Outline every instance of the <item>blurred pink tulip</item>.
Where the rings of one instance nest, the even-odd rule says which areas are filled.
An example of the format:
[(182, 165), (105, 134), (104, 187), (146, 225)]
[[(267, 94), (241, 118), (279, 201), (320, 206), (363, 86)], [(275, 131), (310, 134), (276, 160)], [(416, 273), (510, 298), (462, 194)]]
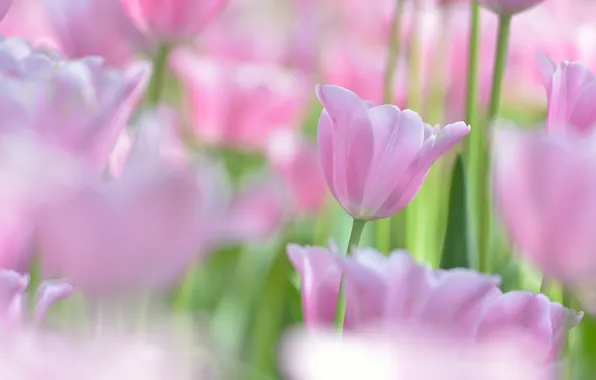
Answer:
[(596, 75), (579, 62), (571, 62), (564, 61), (558, 66), (546, 56), (540, 54), (539, 59), (540, 70), (547, 90), (548, 107), (547, 122), (549, 131), (554, 132), (566, 131), (568, 128), (580, 134), (596, 128), (596, 109), (594, 105), (596, 101)]
[(493, 11), (498, 14), (503, 15), (513, 15), (527, 10), (545, 1), (546, 0), (478, 0), (479, 4)]
[(108, 160), (109, 154), (143, 90), (148, 74), (147, 64), (141, 63), (132, 65), (123, 71), (104, 68), (101, 58), (87, 58), (76, 61), (64, 61), (29, 47), (26, 43), (13, 39), (0, 41), (0, 78), (0, 105), (9, 112), (0, 114), (0, 130), (14, 129), (12, 130), (30, 129), (36, 132), (42, 139), (82, 158), (99, 169), (103, 169)]
[(181, 40), (191, 39), (197, 36), (211, 20), (215, 18), (227, 5), (228, 0), (120, 0), (130, 16), (147, 35), (156, 42), (167, 43), (177, 42)]
[[(8, 323), (14, 326), (23, 323), (25, 318), (25, 309), (27, 305), (26, 290), (29, 284), (29, 276), (20, 274), (16, 272), (8, 270), (0, 269), (0, 324)], [(37, 325), (41, 324), (50, 307), (54, 304), (70, 296), (74, 291), (73, 286), (66, 282), (61, 280), (52, 280), (41, 283), (35, 294), (35, 304), (33, 314), (33, 319)]]
[(385, 380), (408, 379), (433, 380), (470, 380), (474, 379), (495, 380), (545, 380), (554, 378), (554, 368), (537, 368), (527, 361), (519, 346), (520, 336), (506, 336), (483, 343), (467, 345), (431, 330), (413, 329), (401, 326), (395, 329), (379, 328), (356, 333), (344, 332), (341, 336), (333, 331), (293, 332), (285, 337), (281, 349), (281, 366), (288, 380), (321, 380), (332, 379), (355, 380), (364, 379)]
[[(43, 46), (55, 48), (59, 46), (41, 2), (45, 0), (13, 0), (12, 5), (4, 18), (0, 23), (0, 35), (7, 37), (16, 37), (25, 39), (37, 46)], [(0, 3), (5, 2), (7, 0), (0, 0)]]
[(288, 255), (301, 277), (304, 318), (308, 328), (333, 325), (340, 280), (342, 274), (346, 293), (346, 310), (344, 327), (350, 330), (359, 329), (378, 324), (393, 324), (417, 328), (425, 326), (431, 327), (440, 332), (452, 334), (461, 342), (476, 342), (498, 334), (521, 333), (545, 348), (535, 361), (536, 366), (550, 365), (557, 360), (568, 330), (580, 321), (581, 315), (552, 302), (544, 296), (521, 292), (513, 292), (502, 294), (498, 287), (499, 278), (483, 275), (466, 269), (434, 270), (416, 263), (407, 252), (395, 251), (387, 257), (372, 249), (359, 249), (347, 258), (334, 251), (319, 247), (304, 247), (288, 245)]
[(8, 12), (12, 4), (13, 0), (0, 0), (0, 22)]
[(172, 165), (159, 150), (164, 132), (146, 124), (137, 136), (120, 179), (102, 183), (92, 183), (74, 195), (47, 208), (42, 215), (38, 231), (44, 267), (48, 273), (59, 273), (65, 276), (84, 292), (96, 296), (108, 296), (116, 292), (139, 292), (164, 290), (179, 280), (192, 261), (203, 257), (208, 253), (206, 246), (210, 241), (218, 223), (220, 189), (216, 183), (216, 173), (206, 166), (198, 176), (192, 168)]
[(130, 62), (132, 55), (144, 42), (142, 36), (124, 12), (119, 0), (44, 0), (44, 5), (47, 10), (49, 20), (55, 32), (62, 51), (70, 58), (78, 59), (88, 56), (100, 56), (105, 59), (106, 64), (113, 66), (122, 66)]
[(287, 191), (293, 212), (299, 214), (316, 214), (323, 204), (327, 193), (325, 181), (322, 172), (316, 147), (300, 138), (297, 132), (283, 131), (273, 135), (269, 143), (269, 147), (267, 156), (272, 166), (281, 175)]
[(410, 110), (401, 111), (397, 106), (385, 105), (371, 107), (354, 93), (339, 86), (325, 85), (316, 88), (318, 98), (325, 108), (319, 121), (318, 139), (319, 149), (323, 170), (327, 183), (333, 195), (348, 214), (357, 219), (372, 220), (388, 217), (401, 209), (413, 200), (432, 164), (444, 153), (469, 133), (469, 126), (462, 122), (448, 125), (442, 129), (425, 124), (417, 113)]
[(520, 252), (538, 266), (548, 278), (555, 278), (573, 286), (593, 286), (596, 273), (596, 237), (592, 230), (596, 220), (596, 181), (594, 177), (586, 174), (592, 172), (596, 164), (596, 136), (577, 136), (556, 134), (549, 136), (542, 132), (528, 132), (506, 129), (497, 132), (494, 140), (493, 182), (496, 206), (512, 241), (519, 248)]
[(275, 65), (259, 64), (239, 64), (204, 59), (200, 59), (188, 51), (175, 51), (171, 61), (174, 69), (185, 84), (186, 104), (193, 128), (200, 142), (216, 143), (244, 150), (260, 150), (265, 149), (270, 136), (275, 131), (295, 128), (301, 116), (307, 101), (304, 83), (299, 78)]

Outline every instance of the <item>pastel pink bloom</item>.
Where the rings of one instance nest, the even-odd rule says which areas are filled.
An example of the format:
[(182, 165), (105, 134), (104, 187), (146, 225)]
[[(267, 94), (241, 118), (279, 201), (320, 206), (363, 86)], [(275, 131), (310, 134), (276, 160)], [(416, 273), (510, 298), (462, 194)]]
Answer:
[(215, 18), (227, 5), (228, 0), (120, 0), (130, 16), (145, 33), (151, 38), (157, 42), (176, 42), (182, 40), (191, 39), (197, 36), (211, 20)]
[[(37, 46), (58, 47), (58, 43), (50, 25), (47, 15), (42, 5), (42, 0), (9, 0), (8, 3), (12, 2), (12, 6), (8, 10), (5, 17), (0, 23), (0, 35), (7, 37), (16, 37), (24, 39), (32, 43)], [(6, 0), (2, 0), (1, 2), (6, 3)]]
[(195, 168), (172, 165), (160, 152), (159, 145), (164, 132), (146, 124), (136, 137), (123, 174), (120, 179), (103, 182), (92, 182), (71, 196), (46, 208), (41, 216), (38, 229), (38, 238), (44, 266), (47, 273), (59, 273), (65, 276), (84, 292), (94, 296), (109, 296), (116, 292), (139, 292), (164, 290), (179, 280), (193, 260), (203, 258), (207, 253), (206, 248), (218, 223), (219, 204), (218, 200), (221, 190), (216, 182), (215, 172), (209, 167), (204, 167), (199, 174)]
[(539, 59), (540, 70), (547, 90), (548, 107), (547, 126), (550, 132), (557, 132), (571, 130), (578, 133), (585, 133), (589, 130), (596, 128), (596, 109), (593, 104), (596, 100), (596, 75), (581, 63), (564, 61), (558, 66), (546, 56), (540, 54)]
[(13, 0), (0, 0), (0, 22), (8, 12), (12, 4)]
[(526, 360), (530, 361), (539, 366), (556, 362), (561, 354), (567, 335), (568, 330), (579, 323), (584, 313), (576, 313), (557, 303), (552, 302), (544, 294), (535, 294), (523, 291), (513, 291), (502, 295), (488, 305), (478, 331), (478, 340), (485, 340), (495, 337), (522, 332), (529, 332), (529, 336), (535, 344), (533, 350), (526, 352)]
[(297, 133), (283, 131), (272, 136), (270, 142), (267, 156), (270, 163), (282, 178), (289, 196), (290, 207), (296, 214), (316, 214), (322, 206), (327, 194), (326, 186), (319, 160), (318, 152), (315, 146), (302, 139)]
[(222, 242), (239, 243), (262, 241), (274, 237), (283, 226), (286, 216), (286, 210), (284, 194), (277, 179), (269, 174), (246, 178), (232, 200), (226, 215), (225, 222), (222, 226), (221, 236)]
[(142, 92), (148, 75), (147, 65), (143, 63), (135, 64), (124, 70), (105, 69), (101, 58), (87, 58), (75, 61), (65, 61), (35, 49), (20, 41), (13, 39), (8, 39), (0, 42), (0, 107), (10, 111), (0, 114), (0, 130), (12, 129), (16, 130), (29, 129), (35, 131), (43, 140), (82, 158), (99, 169), (103, 168), (107, 162), (111, 150)]
[(217, 61), (199, 58), (191, 52), (181, 50), (173, 53), (171, 63), (175, 71), (185, 84), (185, 103), (192, 127), (199, 141), (228, 146), (244, 150), (260, 150), (265, 148), (271, 134), (279, 130), (295, 128), (307, 104), (307, 99), (303, 81), (292, 73), (272, 64), (258, 64), (254, 63), (240, 64), (227, 61)]
[(498, 288), (499, 278), (464, 269), (436, 270), (417, 264), (406, 251), (394, 251), (388, 257), (372, 249), (358, 249), (353, 252), (353, 257), (342, 256), (334, 249), (288, 245), (288, 256), (302, 278), (301, 289), (305, 323), (308, 328), (333, 325), (340, 280), (342, 275), (346, 294), (346, 310), (344, 327), (348, 330), (360, 330), (372, 325), (384, 324), (420, 328), (432, 328), (444, 334), (451, 334), (463, 343), (479, 342), (498, 335), (513, 334), (523, 334), (528, 342), (535, 342), (545, 348), (540, 352), (536, 351), (535, 366), (552, 365), (558, 358), (568, 330), (580, 321), (582, 315), (551, 302), (544, 296), (521, 292), (502, 293)]
[[(25, 314), (28, 301), (26, 291), (29, 284), (29, 276), (20, 274), (16, 272), (8, 270), (0, 269), (0, 324), (0, 328), (6, 327), (6, 323), (13, 326), (23, 324), (25, 320)], [(61, 280), (50, 280), (41, 283), (35, 294), (35, 304), (33, 312), (33, 319), (37, 326), (41, 324), (50, 307), (54, 304), (70, 296), (74, 291), (73, 286), (66, 282)]]
[(401, 111), (397, 106), (385, 105), (371, 107), (354, 93), (339, 86), (328, 85), (322, 86), (318, 85), (316, 89), (317, 95), (324, 107), (319, 123), (318, 138), (319, 152), (326, 181), (333, 195), (348, 214), (357, 219), (372, 220), (388, 217), (401, 209), (413, 200), (432, 164), (444, 153), (470, 132), (470, 127), (462, 122), (448, 125), (442, 129), (425, 124), (417, 113), (410, 110)]
[(459, 341), (448, 338), (437, 332), (401, 326), (395, 329), (379, 328), (356, 333), (346, 332), (340, 335), (333, 331), (320, 330), (313, 332), (295, 331), (285, 336), (281, 348), (281, 361), (282, 369), (288, 380), (314, 380), (337, 379), (351, 380), (364, 379), (385, 380), (408, 379), (433, 380), (472, 380), (476, 379), (497, 380), (545, 380), (553, 378), (553, 369), (535, 368), (524, 356), (518, 345), (519, 336), (509, 336), (479, 344), (466, 345)]
[(119, 0), (44, 0), (44, 5), (47, 10), (48, 18), (58, 39), (61, 50), (67, 57), (76, 59), (88, 56), (102, 56), (107, 64), (113, 66), (122, 66), (130, 62), (133, 54), (138, 48), (143, 46), (143, 40), (142, 36), (125, 13)]
[(497, 132), (494, 141), (493, 182), (496, 206), (510, 237), (521, 253), (539, 267), (547, 277), (553, 277), (570, 285), (586, 286), (592, 284), (596, 273), (596, 237), (592, 229), (596, 221), (596, 179), (590, 175), (596, 163), (596, 136), (548, 135), (542, 132), (528, 132), (505, 129)]
[(545, 1), (543, 0), (478, 0), (479, 4), (493, 11), (498, 14), (503, 15), (513, 15), (527, 10)]

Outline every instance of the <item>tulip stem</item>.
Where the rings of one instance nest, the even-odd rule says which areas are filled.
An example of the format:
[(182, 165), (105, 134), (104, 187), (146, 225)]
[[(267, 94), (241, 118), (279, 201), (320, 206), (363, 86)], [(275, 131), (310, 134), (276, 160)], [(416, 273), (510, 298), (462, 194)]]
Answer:
[(170, 46), (163, 44), (158, 47), (153, 60), (152, 74), (147, 93), (146, 101), (148, 105), (154, 106), (158, 103), (162, 94), (167, 72), (167, 61), (170, 50)]
[(502, 84), (504, 75), (507, 56), (511, 22), (511, 16), (506, 15), (502, 15), (499, 19), (497, 42), (493, 72), (492, 86), (489, 111), (488, 116), (488, 121), (492, 122), (497, 115), (499, 110), (502, 88)]
[(384, 87), (383, 100), (385, 104), (393, 104), (393, 91), (394, 75), (397, 68), (398, 57), (400, 48), (400, 29), (399, 27), (403, 13), (404, 5), (405, 1), (401, 0), (396, 0), (395, 7), (391, 24), (390, 31), (388, 38), (388, 48), (387, 61), (384, 78)]
[[(340, 332), (343, 328), (345, 318), (346, 306), (346, 298), (343, 277), (340, 282), (336, 307), (335, 324)], [(349, 256), (352, 249), (356, 249), (360, 241), (366, 222), (365, 220), (353, 219), (352, 227), (347, 248), (346, 253)]]

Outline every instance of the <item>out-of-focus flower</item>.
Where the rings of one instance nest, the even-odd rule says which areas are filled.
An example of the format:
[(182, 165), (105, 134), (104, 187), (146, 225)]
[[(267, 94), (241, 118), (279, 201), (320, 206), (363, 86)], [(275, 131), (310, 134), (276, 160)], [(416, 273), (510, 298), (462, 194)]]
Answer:
[(326, 85), (316, 87), (317, 95), (325, 108), (319, 121), (318, 140), (320, 158), (327, 183), (333, 195), (348, 214), (357, 219), (372, 220), (388, 217), (412, 201), (423, 182), (432, 164), (444, 153), (469, 133), (469, 126), (462, 122), (448, 125), (442, 129), (425, 124), (417, 113), (410, 110), (401, 111), (398, 107), (391, 105), (371, 106), (362, 100), (354, 93), (339, 86)]
[(325, 181), (322, 172), (316, 147), (306, 141), (293, 131), (281, 131), (271, 136), (267, 156), (270, 163), (280, 174), (286, 187), (293, 212), (299, 214), (314, 214), (318, 212), (324, 201), (327, 193)]
[(67, 277), (79, 288), (86, 293), (97, 296), (110, 295), (114, 292), (139, 292), (164, 290), (179, 279), (193, 260), (204, 257), (208, 252), (207, 248), (218, 225), (219, 199), (223, 190), (219, 188), (217, 173), (213, 167), (205, 165), (199, 173), (194, 167), (175, 165), (159, 150), (164, 134), (156, 125), (142, 125), (133, 145), (121, 178), (103, 183), (92, 183), (66, 199), (45, 209), (39, 224), (39, 239), (44, 267), (48, 273), (57, 272)]
[(537, 353), (534, 362), (538, 367), (556, 362), (568, 330), (580, 321), (581, 315), (551, 302), (544, 296), (521, 292), (513, 292), (502, 294), (498, 288), (499, 279), (463, 269), (446, 270), (434, 270), (416, 263), (405, 251), (395, 251), (387, 257), (372, 249), (355, 250), (353, 258), (346, 258), (335, 252), (319, 247), (304, 247), (289, 245), (288, 252), (290, 259), (301, 275), (302, 283), (302, 296), (305, 319), (308, 327), (329, 326), (333, 324), (340, 279), (342, 274), (346, 293), (345, 329), (358, 329), (377, 324), (395, 324), (414, 327), (429, 326), (442, 332), (452, 334), (462, 342), (475, 342), (501, 334), (521, 332), (541, 344), (545, 349)]
[[(359, 379), (392, 380), (398, 379), (447, 380), (479, 379), (494, 380), (544, 380), (554, 378), (554, 368), (537, 368), (525, 359), (525, 352), (518, 344), (524, 337), (514, 335), (501, 337), (487, 342), (468, 345), (432, 330), (414, 329), (401, 326), (395, 329), (379, 328), (358, 333), (344, 332), (341, 336), (332, 331), (301, 332), (297, 331), (286, 336), (283, 342), (281, 353), (282, 368), (290, 380), (317, 380), (334, 379), (355, 380)], [(523, 346), (530, 349), (538, 345), (532, 344)]]
[(24, 39), (31, 42), (36, 46), (41, 46), (57, 48), (59, 45), (51, 27), (44, 8), (42, 5), (42, 0), (12, 0), (12, 5), (4, 18), (0, 23), (0, 35), (7, 37), (15, 37)]
[(546, 0), (478, 0), (479, 4), (493, 11), (498, 14), (503, 15), (513, 15), (527, 10), (545, 1)]
[(89, 56), (100, 56), (104, 58), (107, 64), (114, 66), (121, 66), (130, 62), (133, 52), (143, 45), (143, 37), (132, 23), (123, 10), (119, 0), (44, 0), (44, 5), (47, 10), (49, 20), (56, 34), (61, 49), (67, 57), (77, 59)]
[(2, 20), (7, 13), (10, 8), (12, 4), (13, 0), (0, 0), (0, 21)]
[(493, 183), (497, 208), (511, 239), (521, 252), (537, 265), (547, 277), (560, 280), (573, 287), (593, 287), (596, 273), (596, 237), (592, 229), (596, 221), (596, 180), (591, 174), (596, 164), (596, 136), (583, 137), (566, 134), (548, 135), (542, 132), (528, 132), (505, 129), (496, 133), (493, 166)]
[[(29, 276), (20, 274), (16, 272), (8, 270), (0, 269), (0, 329), (6, 327), (4, 324), (19, 324), (24, 321), (26, 304), (26, 290), (29, 284)], [(40, 324), (50, 308), (53, 304), (70, 296), (75, 291), (72, 285), (62, 280), (50, 280), (42, 283), (36, 291), (35, 298), (35, 304), (33, 312), (33, 319), (36, 324)]]
[(283, 191), (277, 178), (270, 173), (267, 173), (247, 178), (235, 195), (226, 214), (226, 221), (222, 226), (220, 233), (222, 243), (237, 243), (261, 241), (273, 237), (283, 226), (285, 220), (287, 208), (284, 203), (285, 199)]
[(596, 101), (596, 75), (581, 63), (564, 61), (558, 66), (546, 56), (540, 54), (539, 59), (540, 70), (546, 87), (548, 103), (547, 124), (549, 131), (554, 132), (563, 131), (570, 129), (579, 133), (584, 133), (596, 127), (596, 109), (594, 105)]
[(135, 64), (123, 71), (104, 68), (102, 59), (92, 57), (74, 61), (64, 61), (44, 52), (32, 48), (24, 42), (16, 39), (7, 39), (0, 42), (0, 105), (5, 112), (0, 115), (0, 130), (14, 129), (12, 130), (30, 129), (36, 132), (42, 139), (78, 156), (100, 169), (106, 165), (111, 150), (120, 132), (124, 127), (143, 88), (148, 74), (148, 66), (144, 63)]
[(272, 133), (281, 129), (294, 129), (307, 103), (305, 87), (299, 78), (275, 65), (263, 64), (236, 64), (229, 62), (200, 59), (188, 51), (175, 51), (171, 61), (174, 69), (186, 85), (186, 99), (189, 116), (199, 141), (226, 145), (244, 150), (264, 149)]
[(229, 0), (120, 0), (132, 19), (136, 22), (140, 29), (146, 33), (149, 37), (157, 42), (170, 43), (194, 38), (203, 30), (206, 25), (222, 11)]

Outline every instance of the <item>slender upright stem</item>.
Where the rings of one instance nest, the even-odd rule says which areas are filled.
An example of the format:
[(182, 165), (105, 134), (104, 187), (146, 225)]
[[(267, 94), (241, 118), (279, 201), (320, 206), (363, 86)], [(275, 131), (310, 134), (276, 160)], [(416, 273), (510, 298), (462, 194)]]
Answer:
[(491, 123), (498, 113), (500, 104), (503, 78), (504, 77), (505, 67), (507, 56), (511, 22), (511, 16), (500, 16), (499, 21), (497, 41), (494, 64), (492, 86), (489, 111), (488, 116), (488, 121)]
[(480, 23), (480, 7), (477, 2), (474, 0), (472, 1), (471, 18), (471, 28), (469, 38), (468, 55), (467, 88), (465, 115), (465, 121), (470, 125), (475, 125), (476, 123), (475, 117), (476, 113), (478, 93), (479, 52), (479, 47), (480, 31), (479, 27)]
[(162, 94), (167, 72), (167, 61), (170, 51), (170, 47), (165, 44), (163, 44), (158, 47), (153, 60), (153, 69), (151, 78), (147, 92), (146, 100), (147, 104), (153, 106), (158, 103)]
[[(346, 297), (343, 284), (343, 279), (341, 279), (336, 308), (335, 323), (337, 328), (341, 331), (343, 328), (345, 316), (346, 308)], [(350, 255), (352, 249), (357, 248), (361, 238), (364, 228), (366, 221), (357, 219), (353, 219), (353, 222), (348, 244), (347, 249), (347, 255)]]

